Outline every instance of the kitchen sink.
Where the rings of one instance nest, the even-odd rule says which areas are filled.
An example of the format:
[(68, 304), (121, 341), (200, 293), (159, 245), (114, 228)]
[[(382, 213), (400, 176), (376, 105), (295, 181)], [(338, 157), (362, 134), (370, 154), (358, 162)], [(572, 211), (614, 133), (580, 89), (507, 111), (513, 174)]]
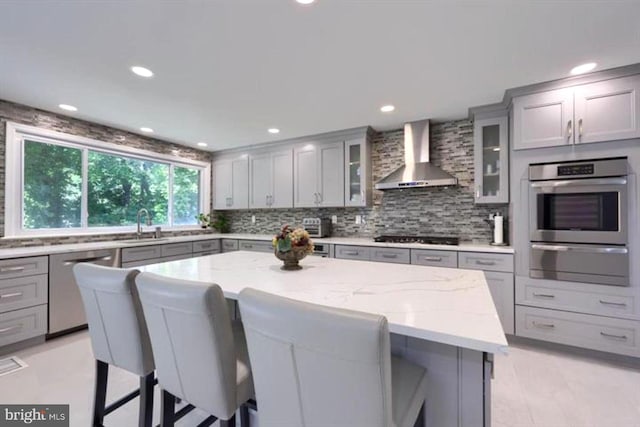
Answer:
[(144, 238), (140, 239), (120, 240), (116, 242), (128, 245), (145, 244), (150, 243), (161, 242), (165, 242), (169, 240), (168, 238)]

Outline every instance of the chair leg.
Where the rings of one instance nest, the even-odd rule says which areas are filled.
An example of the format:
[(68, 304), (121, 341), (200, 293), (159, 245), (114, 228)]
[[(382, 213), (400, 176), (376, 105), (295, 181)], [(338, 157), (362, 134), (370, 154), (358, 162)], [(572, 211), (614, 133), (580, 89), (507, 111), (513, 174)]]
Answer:
[(236, 427), (235, 414), (231, 417), (231, 418), (225, 421), (226, 420), (220, 420), (220, 427)]
[(250, 427), (249, 410), (248, 406), (246, 404), (242, 404), (240, 408), (240, 415), (241, 427)]
[(106, 398), (108, 375), (108, 364), (100, 360), (96, 360), (96, 379), (94, 399), (93, 418), (93, 427), (103, 427), (106, 404)]
[(155, 382), (154, 373), (152, 372), (144, 377), (140, 377), (140, 389), (139, 427), (152, 427), (153, 421), (153, 411), (154, 389)]
[(175, 421), (175, 396), (165, 390), (162, 390), (161, 415), (161, 427), (174, 427)]

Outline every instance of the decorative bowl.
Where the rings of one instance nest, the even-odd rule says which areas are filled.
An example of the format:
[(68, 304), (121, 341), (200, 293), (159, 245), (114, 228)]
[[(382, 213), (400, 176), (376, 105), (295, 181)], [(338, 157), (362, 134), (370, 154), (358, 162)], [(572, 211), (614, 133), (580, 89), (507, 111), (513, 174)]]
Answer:
[(289, 271), (298, 270), (302, 269), (298, 262), (308, 255), (308, 247), (297, 247), (293, 246), (289, 251), (284, 252), (278, 251), (277, 246), (274, 252), (276, 257), (284, 262), (284, 265), (280, 269)]

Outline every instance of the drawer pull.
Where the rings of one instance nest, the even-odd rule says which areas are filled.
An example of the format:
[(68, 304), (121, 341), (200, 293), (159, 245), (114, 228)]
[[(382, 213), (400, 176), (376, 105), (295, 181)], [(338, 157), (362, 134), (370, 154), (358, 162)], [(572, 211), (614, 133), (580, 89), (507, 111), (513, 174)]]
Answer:
[(425, 259), (423, 260), (434, 262), (440, 262), (442, 261), (442, 257), (440, 257), (427, 256), (423, 258)]
[(155, 248), (152, 248), (148, 249), (133, 249), (128, 252), (133, 253), (143, 253), (152, 252), (150, 253), (156, 252), (156, 250)]
[(12, 331), (17, 329), (21, 329), (22, 327), (21, 323), (20, 325), (16, 325), (0, 329), (0, 333), (4, 333)]
[(492, 266), (496, 264), (495, 261), (490, 261), (476, 260), (475, 262), (477, 265)]
[(623, 340), (625, 341), (629, 338), (625, 335), (621, 335), (609, 334), (604, 332), (600, 332), (600, 335), (606, 338), (609, 338)]
[(213, 245), (211, 244), (204, 244), (200, 245), (202, 247), (200, 248), (206, 249), (211, 247)]
[(0, 299), (5, 298), (9, 298), (22, 296), (23, 294), (23, 292), (13, 292), (15, 293), (11, 293), (0, 295)]
[(611, 302), (609, 301), (599, 300), (600, 303), (604, 305), (606, 305), (618, 307), (627, 307), (627, 304), (625, 303)]
[(5, 272), (15, 272), (24, 271), (26, 267), (24, 266), (14, 266), (10, 267), (4, 267), (0, 268), (0, 272), (4, 273)]
[(381, 254), (383, 258), (392, 259), (394, 259), (398, 257), (398, 255), (396, 254), (388, 254), (384, 253), (382, 254)]
[(544, 298), (548, 298), (552, 299), (555, 298), (555, 295), (551, 294), (547, 294), (533, 293), (534, 298), (535, 297)]
[(253, 245), (247, 244), (243, 245), (244, 248), (253, 248)]
[(533, 321), (533, 325), (539, 328), (553, 329), (555, 326), (554, 324), (546, 323), (540, 323)]
[(357, 251), (344, 251), (343, 254), (348, 255), (355, 256), (359, 255), (359, 252)]

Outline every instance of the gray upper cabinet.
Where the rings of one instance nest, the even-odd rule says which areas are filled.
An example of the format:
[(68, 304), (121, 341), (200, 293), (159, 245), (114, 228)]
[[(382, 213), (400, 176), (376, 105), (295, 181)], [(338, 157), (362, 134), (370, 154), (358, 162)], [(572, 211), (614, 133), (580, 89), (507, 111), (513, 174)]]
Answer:
[(513, 146), (514, 150), (608, 141), (624, 139), (640, 138), (640, 75), (628, 77), (620, 78), (517, 97), (513, 98)]
[(475, 199), (475, 203), (509, 203), (509, 193), (508, 178), (509, 174), (508, 163), (508, 120), (506, 116), (474, 120), (474, 127)]
[(237, 209), (244, 209), (248, 208), (249, 191), (249, 167), (248, 156), (244, 155), (236, 158), (217, 160), (213, 162), (214, 210)]
[(640, 114), (637, 110), (640, 106), (640, 75), (610, 80), (577, 87), (575, 93), (575, 143), (587, 143), (603, 141), (636, 138), (640, 138)]
[(514, 98), (513, 103), (513, 150), (566, 145), (572, 143), (573, 127), (573, 89), (569, 88), (533, 94)]
[(252, 155), (249, 158), (249, 173), (250, 177), (249, 200), (249, 208), (288, 208), (293, 207), (293, 158), (291, 149), (285, 149), (272, 152)]
[(296, 146), (294, 150), (294, 207), (317, 207), (344, 206), (344, 142), (338, 142), (317, 144), (313, 143)]
[(345, 171), (344, 206), (351, 207), (361, 207), (371, 205), (372, 199), (372, 182), (371, 159), (371, 145), (367, 137), (363, 136), (364, 137), (347, 140), (344, 145)]

